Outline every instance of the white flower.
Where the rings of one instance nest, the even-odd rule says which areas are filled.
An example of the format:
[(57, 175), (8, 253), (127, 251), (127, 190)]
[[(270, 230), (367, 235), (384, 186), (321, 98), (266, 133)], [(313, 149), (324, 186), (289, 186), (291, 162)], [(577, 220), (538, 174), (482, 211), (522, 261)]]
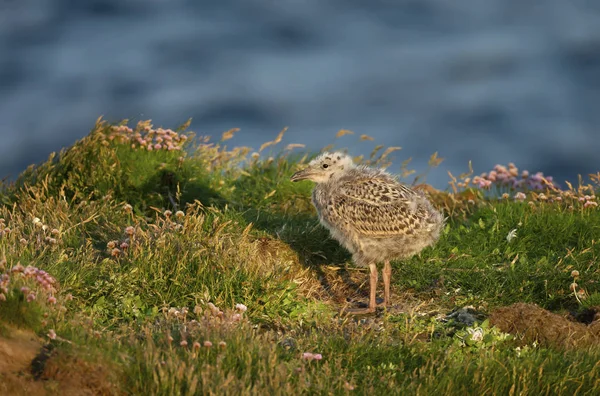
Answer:
[(484, 340), (483, 339), (483, 329), (479, 327), (477, 328), (468, 328), (467, 330), (468, 332), (471, 336), (471, 340), (476, 342)]
[(512, 229), (508, 234), (506, 237), (508, 243), (509, 241), (509, 244), (512, 240), (513, 239), (517, 237), (517, 229)]

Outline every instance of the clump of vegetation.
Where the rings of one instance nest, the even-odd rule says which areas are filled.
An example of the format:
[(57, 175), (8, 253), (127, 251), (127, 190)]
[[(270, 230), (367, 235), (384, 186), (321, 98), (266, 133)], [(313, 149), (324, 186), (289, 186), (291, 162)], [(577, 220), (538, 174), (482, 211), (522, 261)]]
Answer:
[[(288, 178), (313, 156), (296, 152), (302, 145), (290, 144), (278, 154), (264, 152), (280, 143), (285, 130), (257, 150), (224, 146), (237, 130), (225, 131), (219, 143), (187, 132), (187, 124), (175, 130), (155, 128), (148, 122), (112, 125), (99, 120), (90, 135), (39, 165), (30, 167), (13, 183), (0, 186), (0, 344), (22, 349), (27, 360), (8, 365), (0, 347), (0, 391), (13, 394), (24, 388), (59, 392), (74, 388), (97, 394), (249, 394), (444, 393), (597, 393), (598, 332), (600, 211), (597, 207), (598, 174), (563, 189), (544, 174), (519, 171), (513, 164), (473, 177), (473, 171), (451, 178), (448, 192), (430, 188), (402, 162), (402, 180), (428, 192), (449, 218), (440, 243), (408, 261), (395, 263), (392, 308), (370, 317), (349, 317), (339, 312), (350, 301), (366, 300), (365, 276), (350, 263), (350, 256), (320, 226), (310, 202), (310, 183), (291, 183)], [(370, 158), (355, 159), (373, 165), (388, 165), (395, 148), (375, 147)], [(434, 153), (429, 166), (438, 166), (442, 160)], [(353, 133), (342, 129), (336, 138), (348, 138)], [(373, 139), (363, 134), (360, 138), (368, 144)]]

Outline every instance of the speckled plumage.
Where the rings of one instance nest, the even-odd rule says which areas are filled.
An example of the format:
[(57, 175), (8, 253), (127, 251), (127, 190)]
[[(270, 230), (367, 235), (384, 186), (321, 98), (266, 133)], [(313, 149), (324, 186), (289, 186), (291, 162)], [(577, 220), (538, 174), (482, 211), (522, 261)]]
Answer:
[(365, 266), (396, 259), (405, 259), (419, 252), (437, 241), (444, 223), (444, 219), (423, 194), (399, 182), (390, 174), (380, 169), (375, 169), (364, 166), (355, 166), (351, 158), (343, 153), (322, 153), (311, 162), (307, 168), (295, 174), (291, 180), (311, 179), (317, 183), (313, 193), (312, 200), (322, 224), (330, 230), (332, 236), (352, 253), (354, 262), (358, 265)]

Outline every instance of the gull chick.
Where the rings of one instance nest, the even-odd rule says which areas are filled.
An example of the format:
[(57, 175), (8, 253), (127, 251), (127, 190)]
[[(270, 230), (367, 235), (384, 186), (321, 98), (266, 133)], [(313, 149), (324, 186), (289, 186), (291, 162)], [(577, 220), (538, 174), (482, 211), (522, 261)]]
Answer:
[(406, 259), (418, 253), (438, 240), (444, 224), (444, 217), (423, 194), (396, 180), (393, 176), (381, 169), (355, 165), (351, 157), (346, 154), (338, 152), (325, 152), (310, 162), (306, 168), (296, 173), (291, 177), (291, 181), (311, 180), (316, 183), (312, 196), (312, 201), (317, 211), (321, 224), (329, 230), (333, 238), (350, 251), (356, 265), (370, 267), (370, 295), (368, 308), (348, 310), (352, 313), (370, 313), (376, 310), (376, 291), (378, 278), (377, 263), (383, 262), (384, 299), (383, 306), (389, 306), (390, 300), (391, 260)]

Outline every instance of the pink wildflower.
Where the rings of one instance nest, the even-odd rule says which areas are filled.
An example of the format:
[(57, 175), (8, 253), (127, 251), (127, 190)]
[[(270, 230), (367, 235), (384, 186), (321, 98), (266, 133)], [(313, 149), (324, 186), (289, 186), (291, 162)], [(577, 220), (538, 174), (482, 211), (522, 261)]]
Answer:
[(56, 304), (57, 300), (55, 296), (50, 295), (48, 298), (48, 303), (52, 304)]
[(235, 305), (236, 310), (237, 310), (243, 313), (243, 312), (247, 311), (247, 306), (246, 306), (243, 304), (239, 303)]
[(320, 360), (322, 359), (322, 355), (320, 354), (315, 354), (308, 352), (304, 352), (302, 355), (302, 359), (310, 361), (313, 360)]
[(522, 192), (519, 192), (515, 194), (514, 199), (517, 200), (522, 201), (526, 199), (526, 195)]
[(19, 263), (17, 265), (13, 266), (14, 267), (10, 270), (13, 272), (23, 272), (25, 268)]
[(57, 335), (55, 332), (55, 330), (51, 329), (50, 329), (47, 335), (51, 340), (52, 340), (56, 339)]
[(204, 341), (203, 345), (205, 346), (203, 347), (210, 348), (213, 346), (212, 342), (207, 340), (208, 341)]
[(478, 183), (478, 187), (481, 188), (488, 188), (493, 183), (489, 180), (484, 179), (480, 179)]

